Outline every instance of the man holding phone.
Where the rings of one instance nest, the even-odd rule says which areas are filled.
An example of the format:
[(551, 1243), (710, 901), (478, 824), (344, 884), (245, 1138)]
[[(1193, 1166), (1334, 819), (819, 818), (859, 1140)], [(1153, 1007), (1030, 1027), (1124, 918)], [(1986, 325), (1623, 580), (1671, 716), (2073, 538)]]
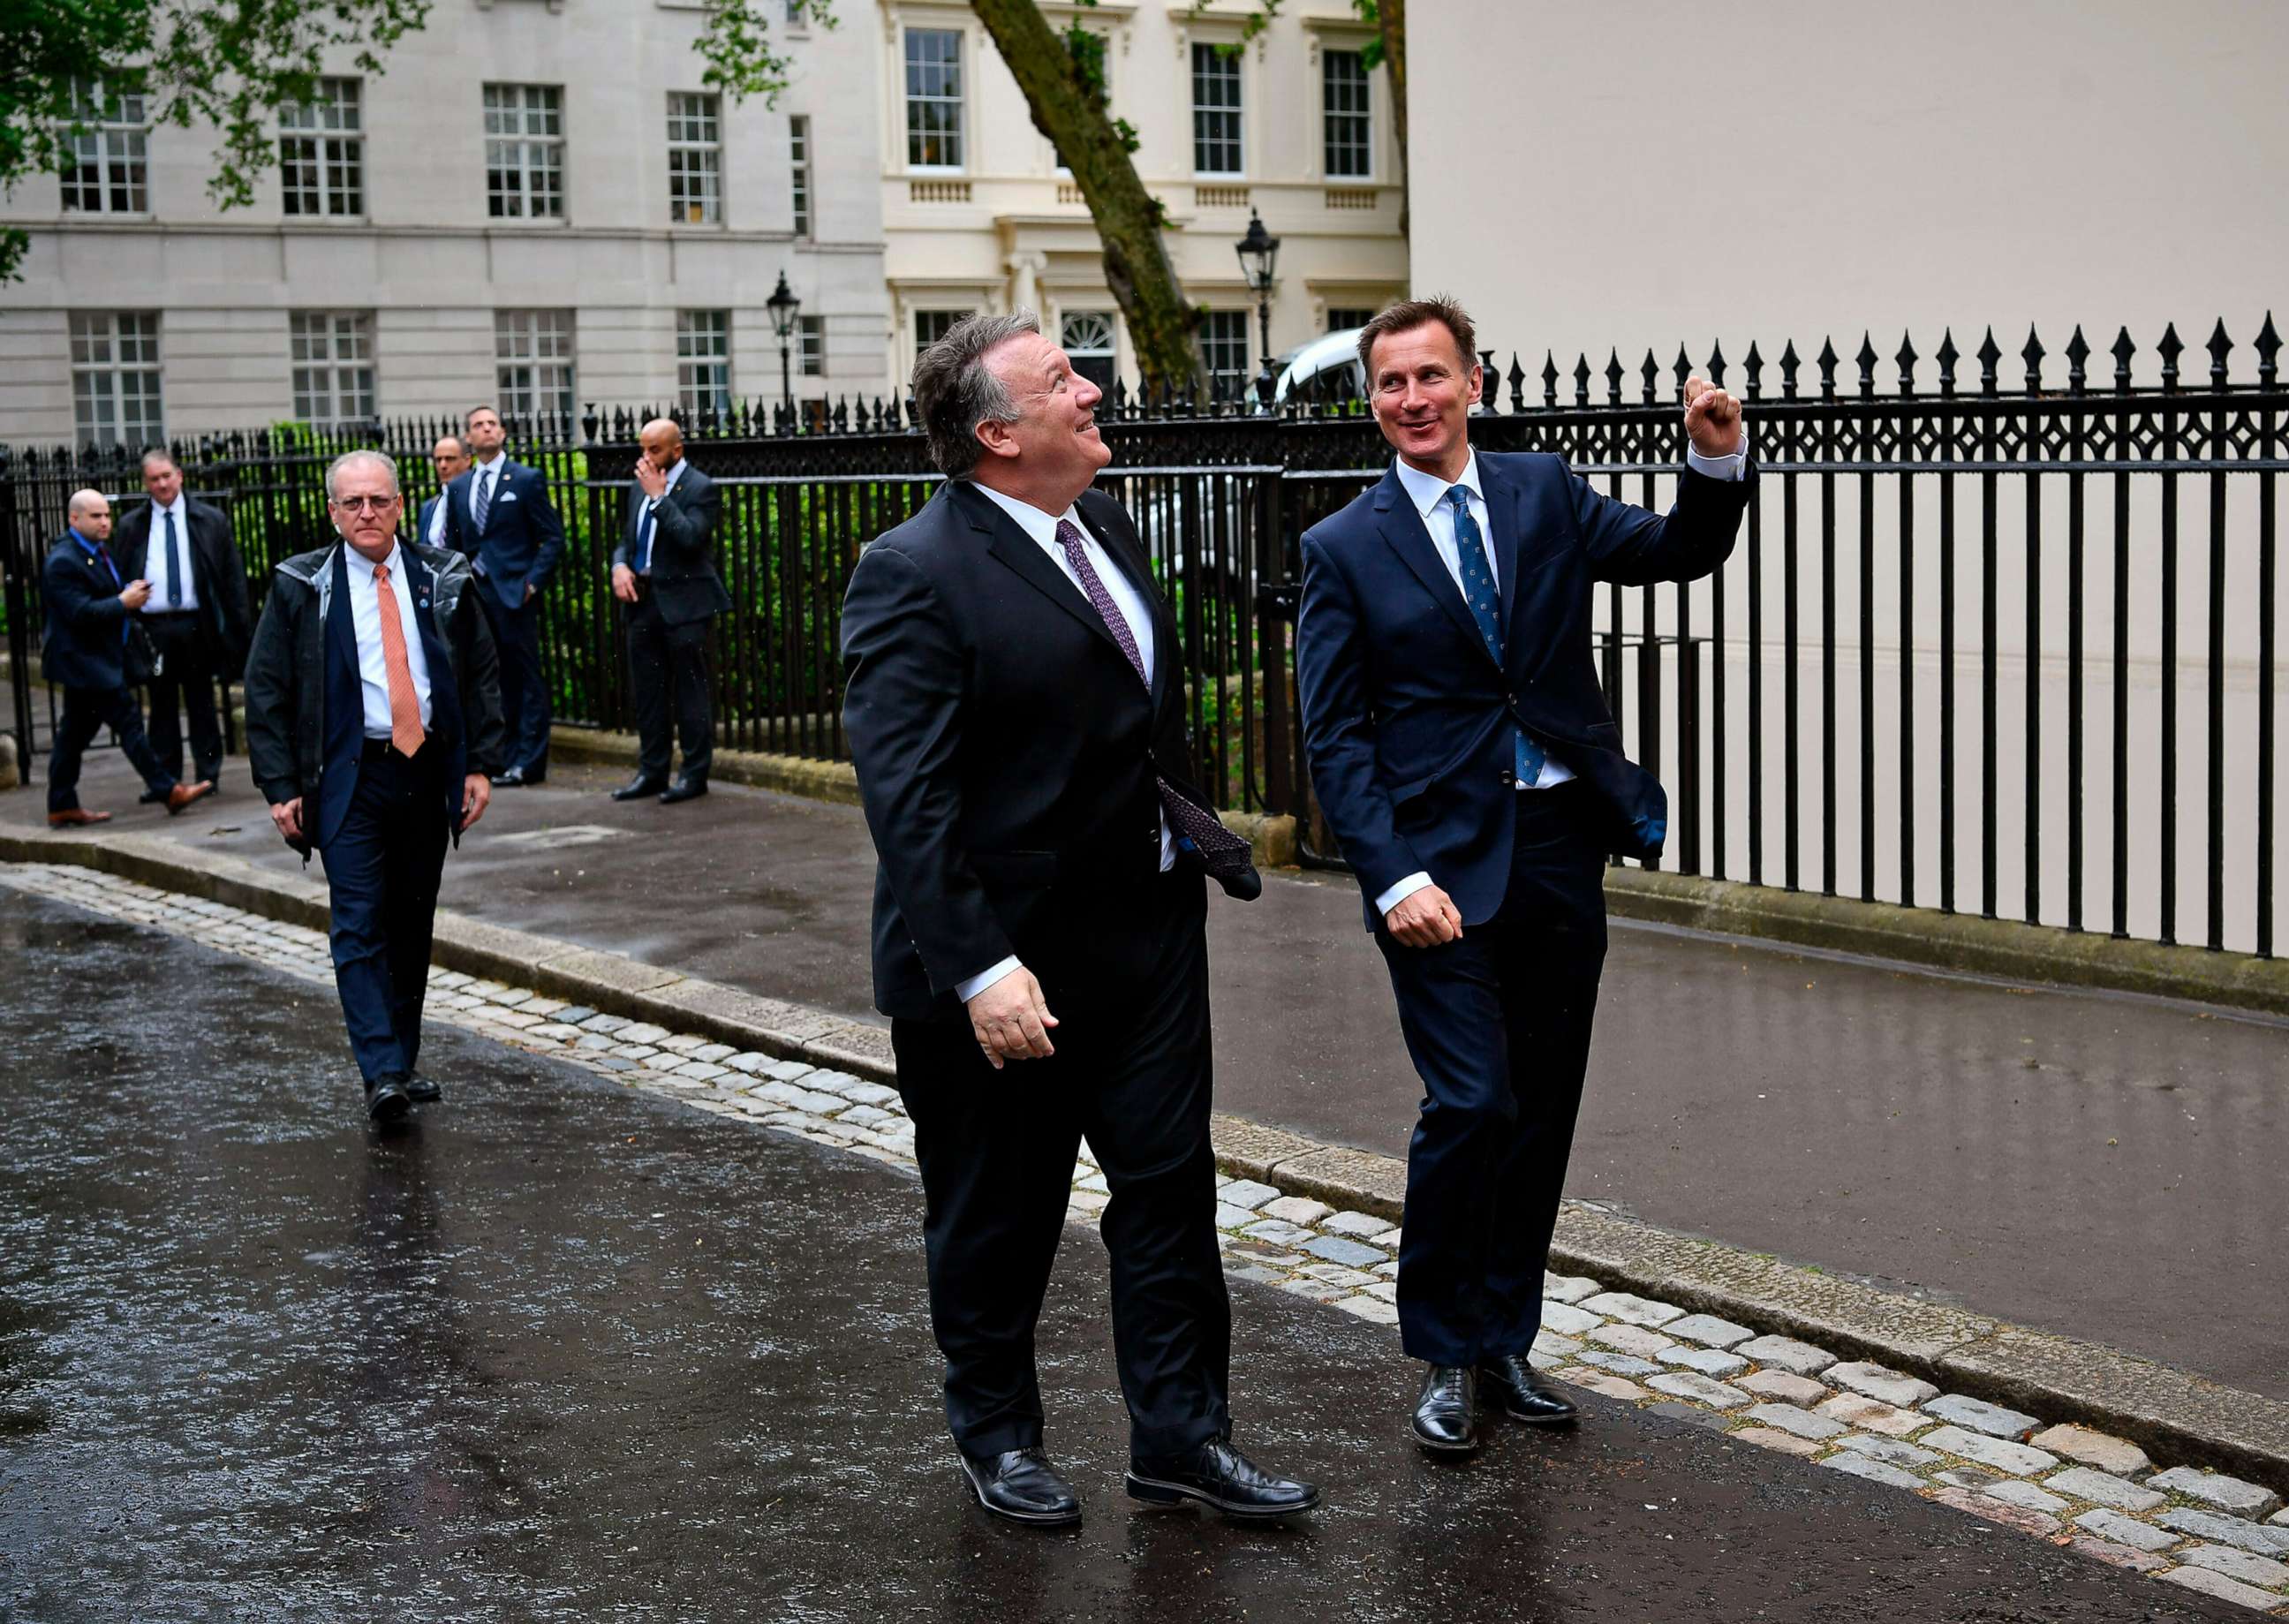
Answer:
[[(706, 794), (713, 762), (708, 639), (712, 619), (732, 605), (711, 555), (722, 501), (713, 481), (686, 462), (680, 427), (661, 418), (643, 426), (622, 542), (613, 554), (612, 591), (624, 607), (633, 704), (641, 743), (637, 776), (611, 794), (621, 802), (650, 796), (669, 806)], [(670, 783), (672, 714), (682, 740), (683, 772)]]

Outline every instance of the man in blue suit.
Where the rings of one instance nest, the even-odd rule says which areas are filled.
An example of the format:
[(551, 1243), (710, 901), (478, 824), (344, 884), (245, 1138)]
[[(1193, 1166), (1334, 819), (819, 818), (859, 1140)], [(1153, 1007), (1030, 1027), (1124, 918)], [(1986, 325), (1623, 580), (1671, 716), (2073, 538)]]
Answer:
[(1479, 1381), (1513, 1419), (1543, 1425), (1570, 1422), (1575, 1405), (1540, 1381), (1527, 1358), (1540, 1325), (1542, 1280), (1581, 1094), (1607, 935), (1601, 883), (1607, 853), (1655, 856), (1666, 838), (1666, 798), (1656, 778), (1623, 756), (1591, 656), (1594, 584), (1689, 580), (1711, 573), (1730, 553), (1748, 497), (1741, 406), (1696, 378), (1687, 384), (1687, 467), (1666, 516), (1599, 494), (1553, 454), (1475, 455), (1466, 430), (1482, 386), (1471, 321), (1452, 300), (1394, 305), (1366, 327), (1359, 341), (1372, 409), (1398, 459), (1380, 482), (1305, 535), (1297, 650), (1306, 745), (1318, 800), (1364, 890), (1366, 922), (1388, 964), (1406, 1040), (1426, 1093), (1412, 1142), (1397, 1293), (1404, 1350), (1430, 1365), (1412, 1422), (1425, 1449), (1461, 1453), (1476, 1447)]
[(445, 528), (450, 508), (447, 493), (452, 482), (471, 467), (472, 458), (468, 445), (460, 436), (449, 434), (439, 438), (433, 448), (432, 460), (440, 488), (438, 494), (427, 499), (419, 508), (413, 539), (434, 548), (446, 545)]
[(470, 558), (481, 588), (478, 593), (499, 652), (500, 683), (506, 721), (505, 768), (492, 780), (498, 787), (538, 784), (546, 778), (552, 708), (542, 670), (538, 595), (552, 578), (562, 553), (564, 532), (540, 474), (505, 457), (505, 430), (497, 410), (484, 405), (467, 413), (466, 435), (475, 465), (449, 486), (445, 545)]
[(78, 802), (77, 785), (84, 750), (106, 726), (114, 729), (127, 757), (146, 783), (149, 799), (164, 802), (171, 816), (213, 791), (212, 782), (182, 784), (163, 766), (144, 731), (140, 704), (127, 683), (124, 656), (132, 617), (140, 612), (151, 591), (148, 580), (124, 578), (109, 550), (113, 520), (109, 501), (99, 491), (84, 489), (69, 498), (68, 533), (55, 543), (43, 567), (42, 593), (45, 618), (42, 663), (46, 679), (64, 689), (63, 713), (56, 726), (49, 765), (48, 823), (52, 827), (79, 827), (109, 821), (111, 813), (86, 811)]
[(372, 1120), (392, 1122), (442, 1090), (417, 1071), (434, 915), (445, 848), (483, 815), (503, 734), (495, 651), (467, 559), (396, 538), (403, 507), (395, 463), (377, 451), (350, 451), (327, 469), (328, 509), (342, 541), (281, 563), (256, 632), (244, 681), (251, 770), (282, 836), (300, 853), (320, 852), (330, 888), (330, 936), (340, 1001)]

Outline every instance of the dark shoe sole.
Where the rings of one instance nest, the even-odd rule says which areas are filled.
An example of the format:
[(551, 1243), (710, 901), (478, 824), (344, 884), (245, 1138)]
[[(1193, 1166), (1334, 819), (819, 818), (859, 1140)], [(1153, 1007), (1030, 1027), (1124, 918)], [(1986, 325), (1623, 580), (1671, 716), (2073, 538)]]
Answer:
[(1567, 1427), (1574, 1425), (1578, 1418), (1578, 1413), (1551, 1414), (1525, 1414), (1504, 1406), (1502, 1412), (1507, 1418), (1518, 1424), (1540, 1427)]
[(981, 1508), (996, 1517), (1029, 1527), (1048, 1528), (1074, 1525), (1082, 1520), (1082, 1510), (1077, 1507), (1070, 1512), (1024, 1512), (994, 1505), (988, 1501), (982, 1487), (965, 1469), (963, 1476)]
[(1433, 1439), (1410, 1426), (1410, 1434), (1417, 1446), (1432, 1453), (1458, 1456), (1475, 1453), (1482, 1446), (1482, 1440), (1475, 1434), (1465, 1441), (1453, 1442)]
[(369, 1104), (369, 1120), (378, 1124), (388, 1124), (403, 1120), (411, 1111), (412, 1102), (409, 1096), (401, 1093)]
[(1173, 1507), (1190, 1501), (1205, 1505), (1227, 1517), (1241, 1519), (1272, 1520), (1319, 1509), (1322, 1499), (1315, 1489), (1308, 1501), (1276, 1509), (1226, 1501), (1198, 1487), (1170, 1481), (1142, 1477), (1132, 1471), (1125, 1474), (1126, 1491), (1132, 1498), (1150, 1505)]
[(408, 1087), (406, 1098), (416, 1103), (434, 1103), (442, 1101), (442, 1089), (434, 1084), (426, 1088)]

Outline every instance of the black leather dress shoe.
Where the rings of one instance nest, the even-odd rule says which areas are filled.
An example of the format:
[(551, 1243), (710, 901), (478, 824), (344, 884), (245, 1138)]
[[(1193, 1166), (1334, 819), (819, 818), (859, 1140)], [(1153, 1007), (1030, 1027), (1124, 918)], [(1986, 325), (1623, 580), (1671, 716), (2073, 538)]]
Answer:
[(1079, 1522), (1081, 1513), (1080, 1499), (1038, 1446), (1004, 1452), (990, 1458), (974, 1458), (958, 1450), (958, 1459), (981, 1505), (990, 1512), (1012, 1521), (1036, 1526), (1062, 1526)]
[(1511, 1418), (1530, 1425), (1571, 1425), (1579, 1414), (1575, 1405), (1544, 1383), (1526, 1356), (1516, 1354), (1482, 1362), (1479, 1372), (1491, 1396), (1498, 1401)]
[(513, 766), (503, 771), (491, 776), (490, 783), (496, 787), (522, 787), (537, 786), (545, 781), (545, 773), (530, 773), (522, 767)]
[(442, 1099), (442, 1090), (440, 1085), (433, 1079), (419, 1074), (412, 1074), (404, 1080), (404, 1088), (408, 1098), (417, 1103), (435, 1103)]
[(406, 1086), (407, 1079), (400, 1076), (381, 1079), (366, 1090), (366, 1103), (370, 1119), (378, 1124), (387, 1124), (403, 1120), (411, 1111), (412, 1101)]
[(654, 797), (661, 793), (667, 787), (665, 780), (649, 776), (640, 776), (628, 784), (610, 792), (610, 798), (618, 803)]
[(1412, 1418), (1412, 1430), (1418, 1445), (1435, 1453), (1466, 1453), (1477, 1448), (1477, 1375), (1469, 1366), (1431, 1365)]
[(1318, 1509), (1321, 1494), (1315, 1485), (1277, 1477), (1256, 1467), (1220, 1436), (1206, 1440), (1181, 1457), (1133, 1457), (1126, 1478), (1127, 1493), (1133, 1498), (1151, 1504), (1175, 1505), (1189, 1500), (1200, 1502), (1235, 1518), (1282, 1517)]
[(680, 777), (670, 786), (657, 797), (662, 805), (671, 805), (702, 797), (707, 793), (707, 784), (706, 778)]

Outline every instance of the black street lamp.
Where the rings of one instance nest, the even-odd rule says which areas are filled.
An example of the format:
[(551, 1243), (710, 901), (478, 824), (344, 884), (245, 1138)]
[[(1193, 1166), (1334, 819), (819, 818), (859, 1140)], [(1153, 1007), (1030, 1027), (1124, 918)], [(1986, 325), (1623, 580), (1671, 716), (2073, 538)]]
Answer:
[(791, 430), (794, 421), (794, 406), (792, 394), (789, 343), (795, 328), (801, 300), (792, 292), (782, 267), (774, 292), (765, 301), (778, 341), (782, 365), (783, 407)]
[(1246, 235), (1234, 246), (1248, 284), (1257, 295), (1263, 361), (1256, 386), (1260, 402), (1268, 410), (1276, 386), (1269, 334), (1269, 295), (1273, 283), (1280, 239), (1267, 234), (1258, 214), (1252, 207), (1250, 224)]

